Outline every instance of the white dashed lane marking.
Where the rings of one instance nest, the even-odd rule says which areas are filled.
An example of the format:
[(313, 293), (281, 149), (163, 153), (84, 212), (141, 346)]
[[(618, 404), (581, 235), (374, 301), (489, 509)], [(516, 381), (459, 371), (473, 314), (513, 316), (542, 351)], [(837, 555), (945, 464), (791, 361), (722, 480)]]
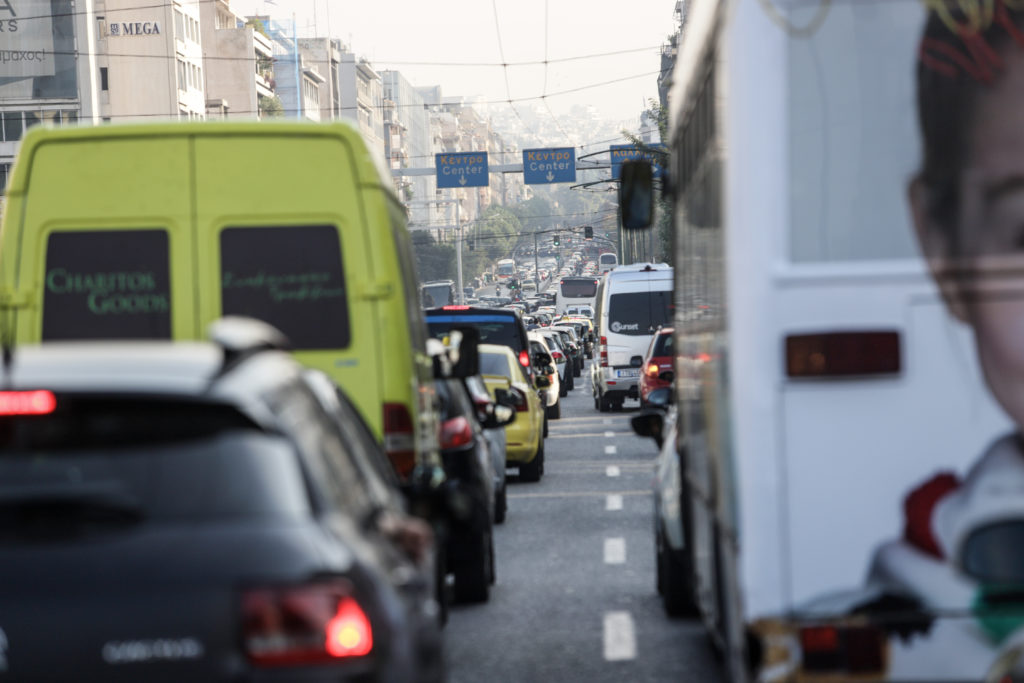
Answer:
[(626, 550), (625, 539), (620, 537), (608, 538), (604, 540), (604, 560), (605, 564), (624, 564), (626, 560)]
[(606, 511), (618, 511), (623, 509), (623, 496), (620, 494), (609, 494), (606, 499)]
[(617, 447), (613, 445), (610, 445), (605, 447), (604, 451), (606, 455), (612, 455), (617, 453)]
[(615, 432), (613, 431), (605, 431), (604, 436), (605, 434), (605, 437), (611, 438), (615, 436)]
[(616, 477), (620, 476), (621, 472), (620, 467), (613, 465), (611, 465), (606, 468), (606, 475), (609, 477)]
[(636, 659), (636, 640), (634, 623), (631, 614), (625, 611), (606, 612), (603, 619), (603, 653), (606, 661), (623, 661)]

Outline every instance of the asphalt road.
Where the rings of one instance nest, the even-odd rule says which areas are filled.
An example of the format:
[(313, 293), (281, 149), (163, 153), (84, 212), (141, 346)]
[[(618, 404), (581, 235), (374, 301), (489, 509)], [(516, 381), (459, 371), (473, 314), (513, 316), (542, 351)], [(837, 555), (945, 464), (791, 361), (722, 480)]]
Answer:
[(701, 625), (697, 621), (668, 619), (656, 594), (651, 490), (655, 442), (635, 436), (628, 422), (639, 404), (628, 400), (625, 412), (599, 413), (593, 408), (587, 367), (572, 392), (562, 399), (562, 419), (550, 421), (544, 478), (537, 484), (510, 481), (508, 520), (496, 529), (497, 582), (486, 605), (453, 607), (445, 638), (451, 682), (558, 681), (695, 681), (712, 683), (724, 679)]

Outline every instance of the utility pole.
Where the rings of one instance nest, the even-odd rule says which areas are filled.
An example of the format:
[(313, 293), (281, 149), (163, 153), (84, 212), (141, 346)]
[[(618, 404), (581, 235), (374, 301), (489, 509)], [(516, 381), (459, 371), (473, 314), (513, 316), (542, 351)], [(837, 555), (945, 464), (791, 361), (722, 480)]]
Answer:
[(535, 271), (534, 270), (535, 278), (534, 276), (537, 294), (541, 293), (540, 292), (539, 264), (538, 247), (538, 229), (536, 225), (533, 233), (534, 241)]
[(460, 219), (460, 202), (455, 190), (452, 189), (455, 206), (455, 213), (457, 244), (457, 300), (460, 305), (464, 304), (463, 277), (463, 260), (462, 256), (463, 240), (463, 232)]

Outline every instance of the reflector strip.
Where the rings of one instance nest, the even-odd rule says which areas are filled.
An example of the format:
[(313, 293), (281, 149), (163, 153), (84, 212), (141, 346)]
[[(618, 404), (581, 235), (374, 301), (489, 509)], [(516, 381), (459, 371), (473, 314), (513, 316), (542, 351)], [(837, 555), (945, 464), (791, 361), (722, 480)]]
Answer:
[(862, 376), (899, 374), (901, 370), (900, 336), (897, 331), (864, 331), (860, 332), (833, 332), (787, 336), (785, 340), (786, 373), (789, 378)]

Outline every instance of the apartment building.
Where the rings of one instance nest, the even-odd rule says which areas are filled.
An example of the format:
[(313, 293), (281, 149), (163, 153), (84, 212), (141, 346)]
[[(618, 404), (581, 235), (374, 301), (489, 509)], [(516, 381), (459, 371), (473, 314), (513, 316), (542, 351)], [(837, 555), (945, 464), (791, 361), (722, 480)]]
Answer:
[(209, 118), (259, 118), (268, 107), (267, 101), (275, 97), (274, 86), (273, 44), (259, 19), (250, 20), (237, 13), (231, 8), (229, 0), (208, 0), (200, 4), (200, 24), (203, 28), (202, 41), (206, 79), (206, 113)]
[(383, 86), (381, 77), (368, 61), (345, 49), (341, 54), (339, 69), (339, 82), (343, 116), (355, 121), (368, 145), (384, 160), (385, 154), (383, 115)]

